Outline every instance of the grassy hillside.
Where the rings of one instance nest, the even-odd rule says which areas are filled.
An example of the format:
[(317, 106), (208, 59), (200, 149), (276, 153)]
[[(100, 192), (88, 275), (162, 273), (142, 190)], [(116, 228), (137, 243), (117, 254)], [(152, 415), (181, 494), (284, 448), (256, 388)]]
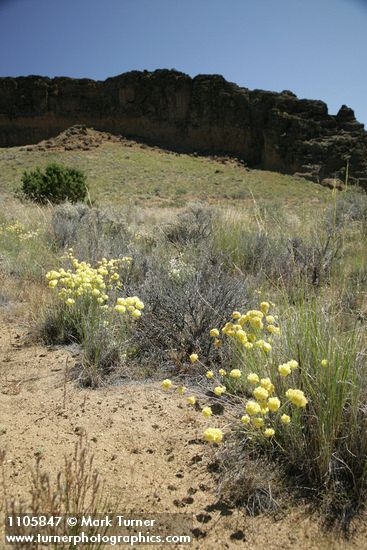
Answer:
[(242, 206), (253, 198), (270, 203), (274, 206), (286, 206), (292, 209), (304, 209), (305, 204), (311, 208), (324, 205), (330, 198), (331, 191), (309, 181), (266, 171), (250, 170), (230, 160), (219, 161), (208, 158), (173, 153), (133, 143), (106, 143), (99, 147), (88, 151), (28, 151), (23, 148), (11, 148), (0, 151), (0, 189), (9, 191), (18, 188), (23, 170), (45, 165), (51, 160), (83, 169), (87, 175), (92, 200), (99, 204), (110, 202), (122, 204), (131, 199), (138, 205), (151, 206), (184, 206), (189, 201), (201, 200), (213, 204), (223, 203)]

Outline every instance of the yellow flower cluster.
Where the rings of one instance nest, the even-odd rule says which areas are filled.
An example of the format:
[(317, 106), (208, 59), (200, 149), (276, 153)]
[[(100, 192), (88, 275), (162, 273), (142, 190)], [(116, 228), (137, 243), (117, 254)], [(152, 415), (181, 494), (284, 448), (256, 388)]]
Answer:
[(117, 299), (117, 303), (114, 309), (119, 313), (123, 314), (130, 313), (132, 317), (136, 319), (140, 318), (142, 314), (142, 310), (144, 309), (144, 304), (138, 297), (134, 296), (135, 297), (119, 298)]
[(212, 410), (211, 407), (207, 406), (204, 406), (202, 410), (202, 414), (206, 417), (211, 417), (213, 413), (212, 414)]
[[(286, 425), (291, 424), (291, 417), (284, 412), (284, 407), (288, 409), (291, 404), (299, 408), (304, 408), (308, 402), (302, 390), (289, 388), (286, 392), (283, 399), (275, 395), (275, 385), (269, 377), (260, 378), (256, 372), (252, 372), (247, 375), (247, 382), (253, 386), (252, 393), (252, 398), (245, 402), (245, 412), (240, 419), (242, 424), (252, 433), (252, 437), (272, 438), (276, 433), (272, 424), (280, 423)], [(261, 302), (258, 310), (249, 310), (244, 314), (239, 311), (234, 311), (232, 315), (233, 322), (227, 322), (220, 331), (218, 328), (212, 328), (209, 335), (221, 344), (220, 333), (233, 339), (246, 349), (259, 349), (266, 353), (272, 350), (269, 342), (260, 337), (261, 330), (273, 334), (279, 334), (280, 330), (276, 323), (276, 317), (268, 314), (270, 306), (269, 302)], [(215, 396), (219, 398), (227, 391), (227, 387), (218, 382), (218, 377), (237, 380), (241, 379), (243, 373), (238, 367), (227, 371), (221, 367), (217, 372), (213, 370), (206, 370), (206, 378), (216, 383), (213, 390)], [(290, 375), (299, 366), (296, 360), (292, 359), (278, 367), (278, 375), (284, 378)], [(204, 438), (208, 441), (217, 443), (222, 441), (223, 433), (218, 428), (207, 428), (204, 433)], [(202, 413), (205, 417), (210, 418), (213, 412), (210, 406), (203, 406)], [(189, 357), (191, 363), (198, 363), (203, 366), (197, 353), (192, 353)], [(196, 405), (196, 398), (191, 395), (187, 400), (189, 404)], [(161, 385), (166, 389), (171, 388), (171, 383), (166, 380)], [(327, 361), (322, 359), (321, 366), (327, 366)]]
[(232, 369), (229, 374), (230, 377), (235, 379), (239, 379), (242, 375), (241, 371), (238, 369)]
[[(272, 395), (276, 388), (269, 378), (260, 379), (256, 373), (250, 373), (247, 377), (247, 381), (252, 384), (256, 384), (260, 383), (260, 385), (256, 386), (252, 393), (255, 399), (248, 400), (245, 406), (246, 414), (241, 417), (241, 422), (246, 425), (252, 424), (255, 428), (262, 428), (264, 425), (269, 413), (276, 413), (281, 410), (282, 404), (279, 398)], [(302, 390), (296, 389), (290, 389), (287, 390), (285, 395), (289, 402), (299, 408), (305, 407), (308, 402)], [(298, 363), (294, 359), (278, 367), (278, 371), (281, 376), (286, 376), (291, 373), (294, 369), (298, 367)], [(291, 421), (290, 415), (283, 414), (279, 417), (282, 424), (289, 424)], [(263, 433), (267, 437), (271, 437), (275, 435), (275, 429), (267, 427)]]
[(298, 362), (294, 360), (289, 361), (289, 362), (279, 365), (278, 370), (279, 374), (283, 377), (286, 377), (292, 373), (298, 366)]
[(204, 439), (209, 442), (212, 443), (216, 443), (218, 444), (222, 442), (223, 437), (223, 433), (220, 429), (216, 428), (207, 428), (204, 432)]
[(31, 239), (37, 237), (39, 233), (39, 230), (27, 230), (25, 226), (18, 221), (9, 224), (0, 226), (0, 235), (14, 235), (22, 241)]
[(307, 405), (308, 401), (303, 392), (304, 391), (302, 391), (298, 389), (293, 389), (291, 388), (286, 391), (286, 396), (292, 404), (299, 408), (303, 408)]
[[(48, 286), (56, 291), (59, 298), (65, 302), (68, 306), (73, 306), (78, 299), (88, 299), (105, 309), (109, 307), (106, 303), (110, 300), (109, 291), (116, 291), (121, 288), (120, 276), (118, 272), (122, 265), (130, 265), (132, 260), (131, 257), (126, 257), (108, 260), (104, 258), (98, 262), (96, 267), (92, 267), (88, 262), (81, 262), (73, 256), (72, 250), (70, 250), (67, 256), (71, 263), (72, 268), (66, 270), (61, 267), (58, 271), (52, 270), (47, 273)], [(137, 318), (141, 317), (144, 304), (138, 297), (118, 298), (114, 309), (119, 313), (129, 313), (133, 318)]]
[[(272, 349), (270, 341), (260, 337), (262, 331), (271, 335), (276, 335), (280, 334), (280, 329), (276, 324), (276, 317), (268, 314), (270, 306), (269, 302), (261, 302), (258, 310), (250, 310), (245, 313), (235, 310), (232, 314), (233, 321), (227, 321), (221, 330), (223, 336), (227, 336), (233, 339), (241, 345), (245, 349), (249, 350), (255, 348), (261, 349), (264, 353), (269, 353)], [(215, 347), (221, 347), (220, 332), (218, 328), (212, 328), (210, 331), (210, 336), (215, 338), (214, 343)]]
[(169, 390), (171, 388), (172, 384), (171, 380), (167, 379), (166, 379), (162, 381), (161, 385), (164, 390)]

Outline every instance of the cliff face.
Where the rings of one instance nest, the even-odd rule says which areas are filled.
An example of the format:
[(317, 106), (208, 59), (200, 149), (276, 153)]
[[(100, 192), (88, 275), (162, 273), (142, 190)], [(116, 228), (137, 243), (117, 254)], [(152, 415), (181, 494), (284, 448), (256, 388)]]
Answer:
[(177, 71), (159, 70), (154, 72), (130, 72), (102, 81), (84, 79), (56, 78), (52, 79), (36, 76), (13, 78), (0, 78), (0, 143), (2, 147), (35, 143), (56, 135), (72, 125), (83, 124), (100, 130), (140, 139), (181, 152), (196, 152), (204, 154), (227, 154), (241, 158), (250, 166), (292, 174), (297, 172), (317, 181), (327, 177), (338, 177), (344, 180), (346, 165), (349, 160), (349, 174), (352, 179), (367, 188), (367, 133), (362, 125), (357, 122), (351, 109), (344, 105), (336, 116), (329, 115), (326, 104), (320, 101), (300, 99), (290, 92), (276, 93), (258, 90), (251, 91), (228, 82), (219, 75), (200, 75), (193, 78)]

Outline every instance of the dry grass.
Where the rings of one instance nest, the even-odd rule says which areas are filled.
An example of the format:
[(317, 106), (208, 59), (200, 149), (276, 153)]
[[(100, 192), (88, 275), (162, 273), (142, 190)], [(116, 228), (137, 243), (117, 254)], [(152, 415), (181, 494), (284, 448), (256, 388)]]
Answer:
[[(45, 515), (64, 518), (59, 525), (49, 525), (42, 529), (42, 534), (50, 536), (79, 535), (80, 527), (69, 527), (64, 520), (69, 516), (90, 516), (95, 518), (109, 511), (112, 504), (104, 491), (99, 472), (94, 466), (94, 458), (90, 451), (85, 434), (81, 434), (74, 448), (74, 453), (71, 457), (65, 456), (64, 466), (53, 478), (42, 467), (42, 454), (37, 454), (35, 465), (31, 472), (31, 476), (28, 501), (18, 501), (11, 495), (6, 478), (6, 456), (4, 452), (0, 453), (0, 462), (3, 472), (3, 487), (4, 499), (2, 504), (6, 517), (11, 516), (15, 517), (25, 513), (35, 516)], [(19, 526), (10, 531), (12, 535), (26, 535), (38, 532), (38, 527), (33, 531), (27, 526)], [(99, 527), (83, 529), (90, 536), (98, 534), (102, 536), (107, 532), (107, 528)], [(13, 548), (20, 549), (25, 547), (37, 550), (44, 546), (36, 541), (32, 545), (21, 543), (15, 543)], [(104, 547), (103, 543), (93, 544), (86, 543), (83, 547), (100, 549)], [(50, 547), (56, 549), (66, 547), (57, 543), (50, 543)], [(69, 550), (75, 547), (70, 543)]]

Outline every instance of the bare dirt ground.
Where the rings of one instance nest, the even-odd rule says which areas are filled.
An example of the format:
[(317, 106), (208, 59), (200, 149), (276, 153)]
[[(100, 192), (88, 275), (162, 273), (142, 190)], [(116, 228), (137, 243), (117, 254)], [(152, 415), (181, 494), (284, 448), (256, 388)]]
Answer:
[[(108, 491), (119, 496), (121, 511), (132, 510), (149, 514), (156, 512), (181, 512), (193, 514), (195, 527), (202, 533), (190, 547), (195, 549), (230, 548), (254, 548), (271, 550), (280, 548), (323, 549), (366, 548), (366, 526), (359, 520), (353, 537), (349, 542), (320, 531), (320, 520), (309, 515), (304, 507), (293, 507), (279, 520), (263, 515), (253, 518), (238, 510), (221, 510), (217, 508), (216, 480), (207, 468), (214, 451), (201, 441), (201, 433), (208, 422), (196, 412), (186, 406), (185, 401), (174, 393), (164, 393), (157, 382), (130, 382), (125, 385), (94, 390), (80, 389), (72, 379), (67, 380), (65, 374), (67, 359), (70, 367), (76, 361), (69, 349), (48, 349), (40, 345), (30, 344), (21, 310), (14, 314), (14, 307), (0, 307), (0, 449), (6, 449), (6, 468), (9, 492), (16, 497), (26, 498), (29, 490), (29, 468), (34, 465), (34, 454), (42, 453), (44, 466), (52, 475), (62, 466), (64, 455), (72, 453), (80, 431), (85, 430), (95, 457), (95, 462)], [(0, 526), (0, 549), (3, 538)]]

